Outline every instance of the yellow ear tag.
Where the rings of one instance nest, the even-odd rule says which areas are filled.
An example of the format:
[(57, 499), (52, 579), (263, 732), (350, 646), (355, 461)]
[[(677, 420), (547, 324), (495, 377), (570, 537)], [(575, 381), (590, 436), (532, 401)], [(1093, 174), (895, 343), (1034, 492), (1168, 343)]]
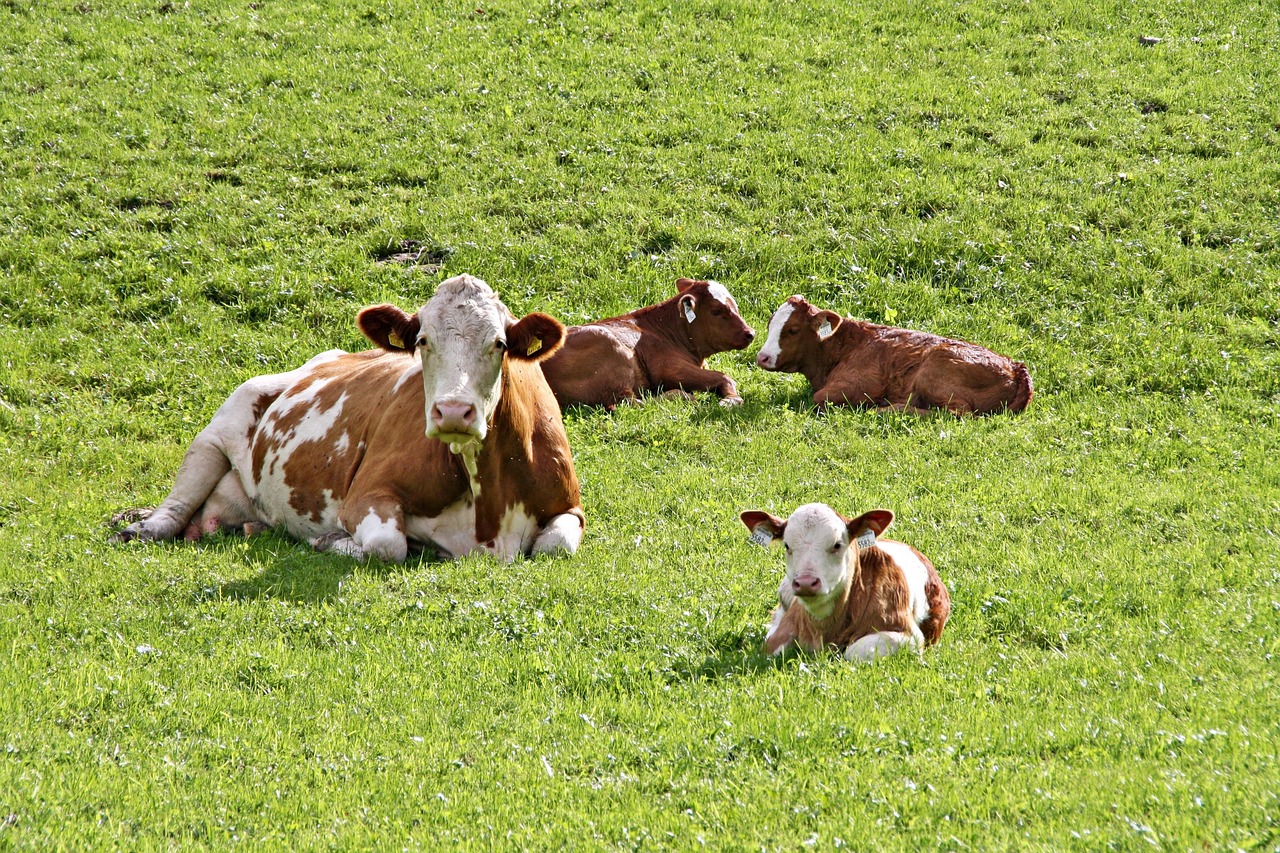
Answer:
[(542, 348), (543, 343), (541, 339), (535, 336), (531, 341), (527, 349), (526, 354), (527, 356), (531, 356)]
[(405, 347), (404, 342), (394, 330), (388, 331), (388, 342), (394, 347), (404, 349)]

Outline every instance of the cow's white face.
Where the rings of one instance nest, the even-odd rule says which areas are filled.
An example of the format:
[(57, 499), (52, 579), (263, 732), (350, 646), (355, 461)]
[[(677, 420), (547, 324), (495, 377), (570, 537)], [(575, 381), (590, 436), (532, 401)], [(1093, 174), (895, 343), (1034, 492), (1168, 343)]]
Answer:
[(481, 443), (487, 434), (489, 421), (500, 400), (503, 358), (507, 348), (507, 329), (514, 321), (507, 309), (483, 280), (465, 275), (446, 280), (417, 315), (419, 330), (413, 345), (421, 361), (426, 410), (426, 435), (454, 445)]
[(362, 309), (357, 321), (366, 336), (388, 352), (414, 352), (420, 360), (425, 402), (425, 434), (444, 442), (474, 461), (475, 451), (488, 434), (490, 422), (502, 396), (502, 375), (507, 358), (534, 363), (552, 355), (563, 342), (564, 327), (549, 315), (534, 312), (517, 321), (485, 282), (467, 274), (442, 281), (432, 298), (415, 314), (409, 314), (389, 304)]
[(886, 510), (872, 510), (851, 520), (842, 516), (825, 504), (815, 503), (801, 506), (786, 520), (758, 511), (742, 513), (742, 520), (753, 532), (753, 540), (762, 544), (780, 539), (786, 548), (786, 575), (779, 591), (785, 604), (794, 596), (816, 619), (825, 619), (830, 615), (858, 567), (858, 536), (868, 531), (875, 536), (881, 534), (892, 521), (892, 513)]

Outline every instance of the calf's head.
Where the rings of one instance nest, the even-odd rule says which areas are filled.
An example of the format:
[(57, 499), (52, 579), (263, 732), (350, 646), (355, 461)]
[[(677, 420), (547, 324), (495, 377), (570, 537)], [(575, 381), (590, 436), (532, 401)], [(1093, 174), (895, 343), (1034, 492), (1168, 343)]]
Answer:
[(787, 299), (774, 313), (769, 322), (766, 340), (757, 356), (757, 365), (764, 369), (774, 371), (796, 372), (818, 353), (822, 341), (830, 337), (841, 324), (841, 317), (834, 312), (815, 308), (798, 294)]
[(829, 616), (851, 579), (857, 577), (859, 549), (870, 545), (893, 521), (892, 511), (880, 509), (872, 510), (851, 519), (844, 517), (825, 504), (814, 503), (801, 506), (788, 518), (784, 519), (759, 510), (746, 511), (740, 514), (741, 521), (752, 531), (752, 541), (765, 545), (782, 541), (786, 550), (786, 576), (780, 591), (785, 602), (794, 597), (817, 619)]
[(533, 312), (518, 321), (483, 280), (462, 274), (443, 281), (429, 301), (415, 315), (386, 304), (363, 309), (356, 319), (363, 333), (375, 344), (390, 351), (415, 353), (421, 362), (425, 399), (426, 435), (448, 443), (454, 451), (483, 442), (501, 395), (503, 371), (508, 359), (538, 361), (554, 353), (563, 341), (564, 327), (553, 316)]
[(743, 349), (753, 341), (755, 332), (740, 316), (736, 302), (727, 289), (718, 282), (682, 278), (677, 281), (677, 304), (682, 321), (686, 324), (690, 338), (698, 354), (704, 357), (720, 352)]

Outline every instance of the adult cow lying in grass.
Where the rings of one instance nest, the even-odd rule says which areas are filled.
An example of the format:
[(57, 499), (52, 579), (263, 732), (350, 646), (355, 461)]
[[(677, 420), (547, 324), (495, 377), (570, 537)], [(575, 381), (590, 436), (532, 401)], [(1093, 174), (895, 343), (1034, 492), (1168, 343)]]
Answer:
[(950, 611), (950, 597), (933, 564), (917, 550), (901, 542), (876, 538), (892, 523), (893, 515), (889, 510), (872, 510), (849, 520), (822, 503), (800, 506), (787, 520), (756, 510), (741, 513), (741, 520), (752, 532), (752, 541), (763, 546), (782, 539), (786, 548), (786, 574), (779, 588), (779, 604), (766, 637), (765, 653), (777, 655), (793, 644), (814, 651), (830, 646), (842, 650), (846, 660), (870, 661), (908, 647), (918, 651), (938, 641)]
[(770, 319), (766, 340), (757, 357), (757, 364), (766, 370), (801, 373), (811, 382), (816, 405), (846, 404), (925, 413), (931, 409), (944, 409), (959, 415), (1022, 411), (1033, 396), (1032, 382), (1025, 365), (981, 346), (928, 333), (845, 319), (831, 311), (817, 309), (797, 294), (780, 306)]
[(517, 321), (483, 280), (463, 275), (446, 280), (415, 315), (386, 304), (367, 308), (358, 315), (359, 328), (380, 348), (355, 354), (329, 350), (291, 372), (253, 378), (234, 391), (188, 450), (171, 493), (157, 509), (117, 534), (117, 540), (195, 538), (212, 530), (258, 525), (279, 526), (318, 549), (392, 561), (404, 561), (411, 545), (430, 545), (452, 556), (484, 551), (509, 560), (520, 554), (576, 551), (583, 533), (584, 519), (576, 476), (560, 412), (537, 364), (561, 344), (564, 327), (549, 315), (533, 313)]
[(677, 280), (678, 294), (662, 302), (620, 316), (569, 328), (563, 348), (541, 365), (560, 405), (601, 405), (611, 410), (619, 404), (635, 402), (641, 393), (715, 391), (724, 406), (741, 404), (734, 381), (723, 373), (705, 368), (705, 360), (714, 353), (743, 349), (751, 343), (755, 334), (738, 313), (736, 302), (725, 287), (715, 281)]

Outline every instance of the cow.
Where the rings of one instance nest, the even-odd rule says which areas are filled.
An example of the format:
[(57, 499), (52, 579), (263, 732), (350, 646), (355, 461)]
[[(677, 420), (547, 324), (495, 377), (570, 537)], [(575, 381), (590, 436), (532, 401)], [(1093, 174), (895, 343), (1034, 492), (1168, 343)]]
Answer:
[(677, 295), (623, 315), (569, 328), (561, 351), (542, 362), (542, 368), (560, 405), (599, 405), (611, 411), (619, 404), (636, 403), (642, 393), (715, 391), (725, 407), (743, 403), (733, 380), (725, 374), (705, 368), (705, 360), (715, 353), (746, 348), (756, 335), (739, 314), (736, 302), (725, 287), (717, 282), (682, 278), (677, 281)]
[(932, 410), (945, 410), (959, 416), (1024, 410), (1034, 393), (1026, 365), (978, 345), (923, 332), (891, 327), (842, 317), (831, 311), (817, 309), (798, 294), (786, 300), (770, 318), (766, 340), (755, 361), (764, 370), (803, 373), (814, 390), (813, 401), (821, 408), (844, 404), (924, 414)]
[(916, 549), (901, 542), (878, 538), (893, 521), (891, 510), (874, 509), (849, 520), (823, 503), (801, 505), (787, 520), (759, 510), (742, 511), (740, 518), (752, 533), (751, 541), (765, 546), (781, 540), (786, 548), (786, 573), (778, 590), (779, 602), (765, 639), (764, 652), (777, 656), (793, 645), (815, 651), (834, 646), (850, 661), (869, 662), (908, 647), (918, 652), (938, 641), (950, 612), (950, 596), (934, 565)]
[(547, 314), (531, 313), (518, 321), (483, 280), (462, 274), (444, 281), (416, 315), (386, 304), (364, 308), (356, 317), (360, 329), (378, 348), (350, 354), (335, 349), (316, 356), (293, 371), (250, 379), (236, 389), (192, 442), (167, 499), (114, 536), (117, 541), (197, 538), (210, 531), (278, 527), (319, 550), (392, 562), (404, 561), (413, 546), (429, 546), (447, 557), (486, 552), (508, 561), (519, 555), (575, 552), (586, 524), (577, 479), (560, 411), (537, 363), (562, 345), (564, 325)]

